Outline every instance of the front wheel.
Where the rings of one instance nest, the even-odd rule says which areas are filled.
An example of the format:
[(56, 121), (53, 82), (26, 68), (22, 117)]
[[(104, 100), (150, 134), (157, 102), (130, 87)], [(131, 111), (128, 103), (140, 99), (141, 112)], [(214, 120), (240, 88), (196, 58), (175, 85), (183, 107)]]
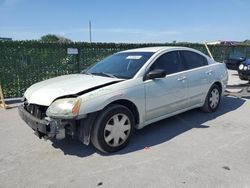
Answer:
[(122, 149), (123, 148), (127, 145), (130, 138), (134, 131), (135, 123), (134, 117), (131, 111), (126, 107), (122, 105), (116, 104), (109, 106), (102, 111), (97, 118), (97, 119), (92, 131), (91, 138), (92, 144), (98, 149), (103, 152), (108, 153), (115, 152)]
[(202, 111), (207, 112), (212, 112), (216, 111), (220, 103), (221, 95), (221, 91), (220, 87), (216, 84), (214, 84), (210, 89), (206, 97), (206, 99), (204, 104), (202, 108), (201, 109)]

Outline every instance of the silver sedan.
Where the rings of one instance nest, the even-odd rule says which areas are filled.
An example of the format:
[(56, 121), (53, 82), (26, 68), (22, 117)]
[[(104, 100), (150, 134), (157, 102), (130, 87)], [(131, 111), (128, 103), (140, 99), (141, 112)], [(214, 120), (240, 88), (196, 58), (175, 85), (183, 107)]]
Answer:
[(91, 142), (95, 147), (103, 152), (115, 152), (125, 147), (134, 132), (135, 129), (140, 129), (152, 123), (195, 108), (200, 108), (206, 112), (214, 112), (218, 107), (220, 102), (221, 96), (225, 90), (228, 78), (226, 68), (224, 64), (216, 62), (204, 54), (196, 50), (183, 47), (152, 47), (123, 51), (112, 55), (90, 67), (79, 74), (67, 75), (61, 76), (37, 83), (28, 88), (24, 95), (25, 100), (23, 105), (19, 109), (19, 114), (28, 125), (35, 131), (37, 136), (47, 139), (51, 138), (64, 139), (67, 135), (80, 140), (87, 145)]

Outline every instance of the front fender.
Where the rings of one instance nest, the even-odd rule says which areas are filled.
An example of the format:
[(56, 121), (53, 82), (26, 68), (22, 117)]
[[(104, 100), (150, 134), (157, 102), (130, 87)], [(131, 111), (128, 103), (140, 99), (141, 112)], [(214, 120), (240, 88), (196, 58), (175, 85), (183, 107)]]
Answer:
[(91, 113), (102, 110), (103, 109), (111, 103), (112, 103), (119, 100), (127, 100), (135, 104), (136, 107), (139, 113), (140, 118), (140, 123), (144, 121), (145, 113), (145, 98), (144, 87), (143, 83), (135, 85), (134, 85), (125, 89), (115, 89), (109, 86), (106, 88), (102, 88), (101, 90), (97, 90), (89, 93), (86, 95), (81, 96), (82, 101), (81, 106), (79, 112), (79, 116), (85, 115)]

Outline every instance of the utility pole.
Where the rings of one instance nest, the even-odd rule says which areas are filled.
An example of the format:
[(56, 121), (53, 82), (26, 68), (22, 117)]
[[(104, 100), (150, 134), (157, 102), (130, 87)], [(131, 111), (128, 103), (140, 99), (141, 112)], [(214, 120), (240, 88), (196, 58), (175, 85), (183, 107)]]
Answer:
[(89, 35), (90, 43), (92, 43), (92, 31), (91, 24), (91, 20), (89, 20)]

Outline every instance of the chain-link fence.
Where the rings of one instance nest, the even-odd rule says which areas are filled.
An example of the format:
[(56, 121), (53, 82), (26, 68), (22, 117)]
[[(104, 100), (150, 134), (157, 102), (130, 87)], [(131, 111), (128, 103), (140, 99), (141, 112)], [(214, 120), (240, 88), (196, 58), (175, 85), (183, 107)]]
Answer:
[[(184, 46), (193, 48), (201, 51), (207, 54), (204, 44), (192, 44), (188, 43), (178, 44), (134, 44), (98, 43), (71, 43), (67, 44), (51, 43), (44, 43), (36, 41), (0, 41), (0, 80), (4, 93), (4, 97), (20, 97), (29, 86), (39, 81), (65, 74), (77, 73), (94, 63), (100, 60), (106, 56), (121, 50), (143, 47), (156, 46)], [(239, 50), (247, 56), (250, 57), (250, 46), (228, 46), (214, 45), (209, 47), (214, 57), (217, 61), (222, 62), (232, 50)], [(67, 53), (67, 48), (74, 48), (78, 49), (78, 54), (72, 55)]]

